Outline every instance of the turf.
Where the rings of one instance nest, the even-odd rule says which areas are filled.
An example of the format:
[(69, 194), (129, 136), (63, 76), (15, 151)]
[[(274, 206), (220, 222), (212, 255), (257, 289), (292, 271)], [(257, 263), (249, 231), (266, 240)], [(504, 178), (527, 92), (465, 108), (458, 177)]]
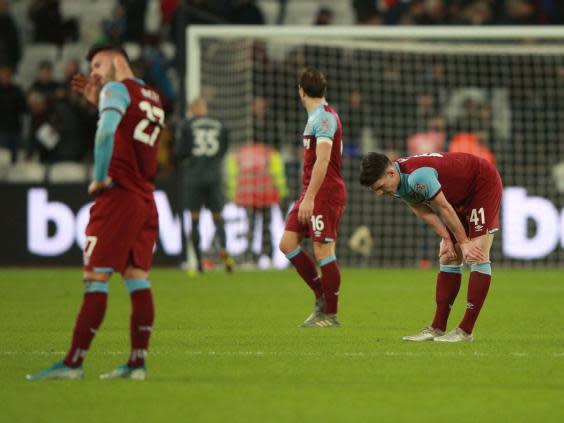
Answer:
[[(0, 270), (0, 421), (5, 422), (170, 422), (230, 422), (461, 421), (564, 422), (564, 279), (561, 271), (495, 270), (493, 285), (475, 332), (474, 344), (404, 343), (401, 336), (415, 332), (430, 322), (433, 313), (434, 273), (411, 270), (342, 270), (340, 329), (303, 329), (296, 327), (309, 314), (313, 300), (293, 272), (241, 272), (231, 276), (216, 272), (191, 280), (178, 270), (158, 269), (152, 273), (157, 315), (149, 360), (149, 378), (146, 382), (98, 380), (98, 375), (127, 360), (129, 299), (118, 278), (112, 279), (108, 313), (86, 361), (84, 381), (49, 381), (30, 383), (23, 376), (61, 359), (68, 344), (82, 292), (79, 269), (44, 269), (40, 270)], [(453, 311), (449, 327), (455, 325), (464, 311), (465, 287)]]

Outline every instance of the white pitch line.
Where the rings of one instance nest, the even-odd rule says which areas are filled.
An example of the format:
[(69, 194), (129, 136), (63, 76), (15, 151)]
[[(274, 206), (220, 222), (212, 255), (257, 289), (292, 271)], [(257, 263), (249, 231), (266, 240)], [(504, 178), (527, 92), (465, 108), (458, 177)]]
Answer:
[[(532, 354), (524, 352), (491, 353), (475, 351), (404, 351), (400, 352), (390, 351), (350, 352), (334, 353), (312, 352), (293, 352), (289, 351), (285, 352), (269, 351), (201, 351), (185, 350), (178, 353), (192, 356), (229, 357), (229, 356), (248, 357), (284, 356), (297, 357), (345, 357), (349, 358), (362, 357), (438, 357), (436, 356), (451, 357), (459, 356), (468, 357), (503, 357), (508, 356), (524, 358), (529, 357), (544, 357), (548, 356), (557, 357), (564, 357), (564, 352), (537, 354)], [(35, 355), (65, 355), (66, 351), (0, 351), (0, 356)], [(128, 355), (129, 351), (96, 351), (95, 354), (108, 355)], [(162, 356), (176, 354), (179, 352), (165, 351), (150, 351), (150, 356)]]

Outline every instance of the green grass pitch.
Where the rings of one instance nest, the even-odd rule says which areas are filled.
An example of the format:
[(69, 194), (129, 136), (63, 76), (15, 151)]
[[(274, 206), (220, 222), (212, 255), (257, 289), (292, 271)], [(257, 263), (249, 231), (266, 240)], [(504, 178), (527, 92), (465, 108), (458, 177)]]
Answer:
[[(239, 272), (232, 276), (214, 272), (192, 280), (176, 269), (155, 269), (152, 275), (157, 314), (148, 362), (149, 378), (146, 382), (97, 380), (99, 374), (125, 362), (128, 349), (129, 297), (117, 276), (111, 280), (108, 314), (85, 362), (86, 378), (82, 381), (48, 381), (29, 383), (23, 377), (62, 358), (68, 344), (82, 293), (80, 269), (5, 270), (0, 271), (0, 421), (5, 422), (260, 422), (396, 422), (400, 421), (459, 422), (563, 422), (564, 416), (564, 277), (561, 270), (495, 270), (491, 290), (475, 331), (475, 342), (466, 344), (406, 343), (400, 339), (430, 323), (434, 309), (434, 271), (349, 269), (342, 270), (340, 329), (302, 329), (297, 326), (309, 314), (313, 301), (305, 286), (293, 272)], [(451, 315), (449, 329), (457, 323), (464, 312), (467, 271), (461, 292)]]

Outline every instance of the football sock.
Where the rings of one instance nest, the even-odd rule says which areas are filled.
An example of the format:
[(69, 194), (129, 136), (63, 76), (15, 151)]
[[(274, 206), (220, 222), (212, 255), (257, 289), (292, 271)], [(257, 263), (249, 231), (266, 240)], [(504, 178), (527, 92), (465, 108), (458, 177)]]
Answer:
[(107, 282), (91, 281), (85, 281), (85, 292), (82, 305), (76, 320), (71, 346), (65, 357), (64, 362), (68, 367), (77, 367), (81, 366), (91, 343), (104, 318), (107, 304), (108, 286)]
[(440, 271), (437, 276), (436, 291), (436, 309), (434, 318), (431, 327), (444, 331), (446, 330), (448, 318), (453, 304), (459, 291), (461, 284), (462, 270), (462, 266), (452, 265), (440, 265)]
[(319, 263), (321, 268), (322, 274), (321, 282), (325, 300), (325, 308), (324, 312), (328, 314), (336, 314), (338, 307), (338, 301), (340, 282), (340, 271), (335, 256), (333, 255), (321, 260)]
[(271, 212), (270, 208), (264, 208), (262, 211), (263, 220), (262, 218), (262, 243), (261, 247), (262, 249), (262, 253), (271, 258), (272, 258), (272, 248), (271, 225)]
[(226, 235), (224, 221), (222, 217), (220, 217), (216, 219), (214, 217), (214, 224), (216, 229), (216, 233), (218, 238), (219, 244), (220, 249), (226, 250)]
[(315, 264), (310, 256), (298, 246), (295, 250), (291, 252), (286, 256), (294, 266), (298, 273), (313, 291), (317, 299), (323, 295), (323, 291), (320, 278)]
[(198, 270), (201, 270), (202, 263), (201, 261), (200, 240), (199, 223), (199, 219), (192, 219), (192, 228), (191, 235), (192, 245), (194, 249), (196, 256), (198, 268)]
[(490, 263), (472, 264), (468, 288), (467, 301), (467, 308), (462, 321), (459, 326), (463, 330), (467, 333), (471, 334), (488, 292), (491, 280), (491, 267)]
[(154, 317), (154, 307), (150, 282), (145, 279), (130, 279), (125, 281), (127, 287), (130, 293), (132, 309), (130, 320), (131, 353), (127, 364), (131, 368), (142, 367), (148, 350), (149, 340), (151, 334)]

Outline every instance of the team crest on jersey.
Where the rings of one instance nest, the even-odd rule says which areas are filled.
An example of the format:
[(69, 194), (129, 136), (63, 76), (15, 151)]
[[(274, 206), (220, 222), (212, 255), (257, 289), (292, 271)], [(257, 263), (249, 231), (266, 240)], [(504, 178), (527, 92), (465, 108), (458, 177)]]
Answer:
[(424, 184), (417, 183), (415, 186), (415, 190), (418, 191), (425, 191), (426, 189), (426, 185)]
[(321, 119), (319, 123), (319, 129), (325, 131), (329, 131), (331, 130), (331, 126), (328, 118), (326, 117), (325, 117)]
[(112, 90), (107, 87), (102, 91), (101, 96), (105, 99), (110, 99), (112, 96)]

